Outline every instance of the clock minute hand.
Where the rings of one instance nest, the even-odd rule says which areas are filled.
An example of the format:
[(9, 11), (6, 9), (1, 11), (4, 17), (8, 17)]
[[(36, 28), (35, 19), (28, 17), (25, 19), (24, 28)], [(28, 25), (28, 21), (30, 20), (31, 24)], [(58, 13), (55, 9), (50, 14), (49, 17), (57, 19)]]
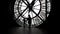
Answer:
[(33, 0), (31, 3), (32, 7), (35, 3), (35, 0)]
[(26, 0), (26, 1), (28, 4), (29, 6), (29, 2)]

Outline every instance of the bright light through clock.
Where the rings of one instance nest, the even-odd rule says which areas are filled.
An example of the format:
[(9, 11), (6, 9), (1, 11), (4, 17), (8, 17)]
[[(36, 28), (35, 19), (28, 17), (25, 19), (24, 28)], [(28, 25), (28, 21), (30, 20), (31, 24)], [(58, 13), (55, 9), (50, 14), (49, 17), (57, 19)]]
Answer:
[[(46, 20), (46, 18), (49, 16), (50, 10), (51, 9), (51, 4), (49, 0), (46, 1), (46, 0), (36, 0), (34, 1), (35, 2), (34, 5), (32, 5), (34, 3), (32, 2), (33, 0), (20, 0), (20, 2), (18, 1), (15, 2), (16, 5), (14, 5), (14, 13), (15, 13), (16, 20), (18, 18), (19, 22), (17, 22), (19, 25), (22, 26), (22, 25), (25, 26), (26, 25), (27, 26), (29, 27), (29, 25), (31, 25), (31, 27), (39, 26), (40, 24), (44, 23), (45, 20)], [(29, 24), (29, 21), (31, 21), (31, 24)], [(31, 9), (31, 7), (33, 8)], [(24, 23), (26, 24), (24, 25)], [(29, 19), (31, 19), (29, 20)], [(32, 3), (32, 4), (31, 3)], [(19, 4), (19, 5), (18, 5)], [(28, 6), (29, 6), (29, 7)], [(32, 6), (33, 6), (33, 7)]]

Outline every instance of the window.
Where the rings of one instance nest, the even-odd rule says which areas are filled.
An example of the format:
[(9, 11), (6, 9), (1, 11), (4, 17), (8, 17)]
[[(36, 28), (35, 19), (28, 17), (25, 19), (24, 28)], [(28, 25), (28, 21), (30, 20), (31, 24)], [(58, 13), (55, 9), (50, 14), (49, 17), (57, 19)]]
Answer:
[(34, 27), (38, 26), (44, 22), (49, 15), (50, 11), (51, 7), (50, 9), (51, 6), (49, 0), (19, 0), (21, 1), (17, 1), (14, 6), (14, 11), (17, 22), (20, 26), (33, 27)]

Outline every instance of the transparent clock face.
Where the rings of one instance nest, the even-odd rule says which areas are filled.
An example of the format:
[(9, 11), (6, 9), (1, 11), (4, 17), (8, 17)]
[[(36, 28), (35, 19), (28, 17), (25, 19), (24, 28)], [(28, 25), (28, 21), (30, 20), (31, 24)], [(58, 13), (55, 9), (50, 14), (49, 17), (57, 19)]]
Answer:
[(15, 17), (18, 25), (19, 24), (21, 26), (30, 27), (34, 27), (38, 26), (43, 23), (44, 23), (44, 22), (49, 15), (50, 11), (50, 6), (51, 8), (50, 1), (49, 0), (45, 1), (47, 0), (18, 0), (15, 2), (14, 9)]

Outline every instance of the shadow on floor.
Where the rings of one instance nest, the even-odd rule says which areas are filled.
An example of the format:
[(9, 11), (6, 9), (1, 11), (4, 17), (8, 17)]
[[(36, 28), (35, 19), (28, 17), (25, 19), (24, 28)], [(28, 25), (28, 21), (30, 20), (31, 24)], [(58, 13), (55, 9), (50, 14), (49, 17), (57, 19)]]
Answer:
[(43, 29), (35, 28), (29, 28), (17, 27), (13, 27), (15, 28), (11, 28), (8, 30), (9, 34), (47, 34), (47, 31)]

